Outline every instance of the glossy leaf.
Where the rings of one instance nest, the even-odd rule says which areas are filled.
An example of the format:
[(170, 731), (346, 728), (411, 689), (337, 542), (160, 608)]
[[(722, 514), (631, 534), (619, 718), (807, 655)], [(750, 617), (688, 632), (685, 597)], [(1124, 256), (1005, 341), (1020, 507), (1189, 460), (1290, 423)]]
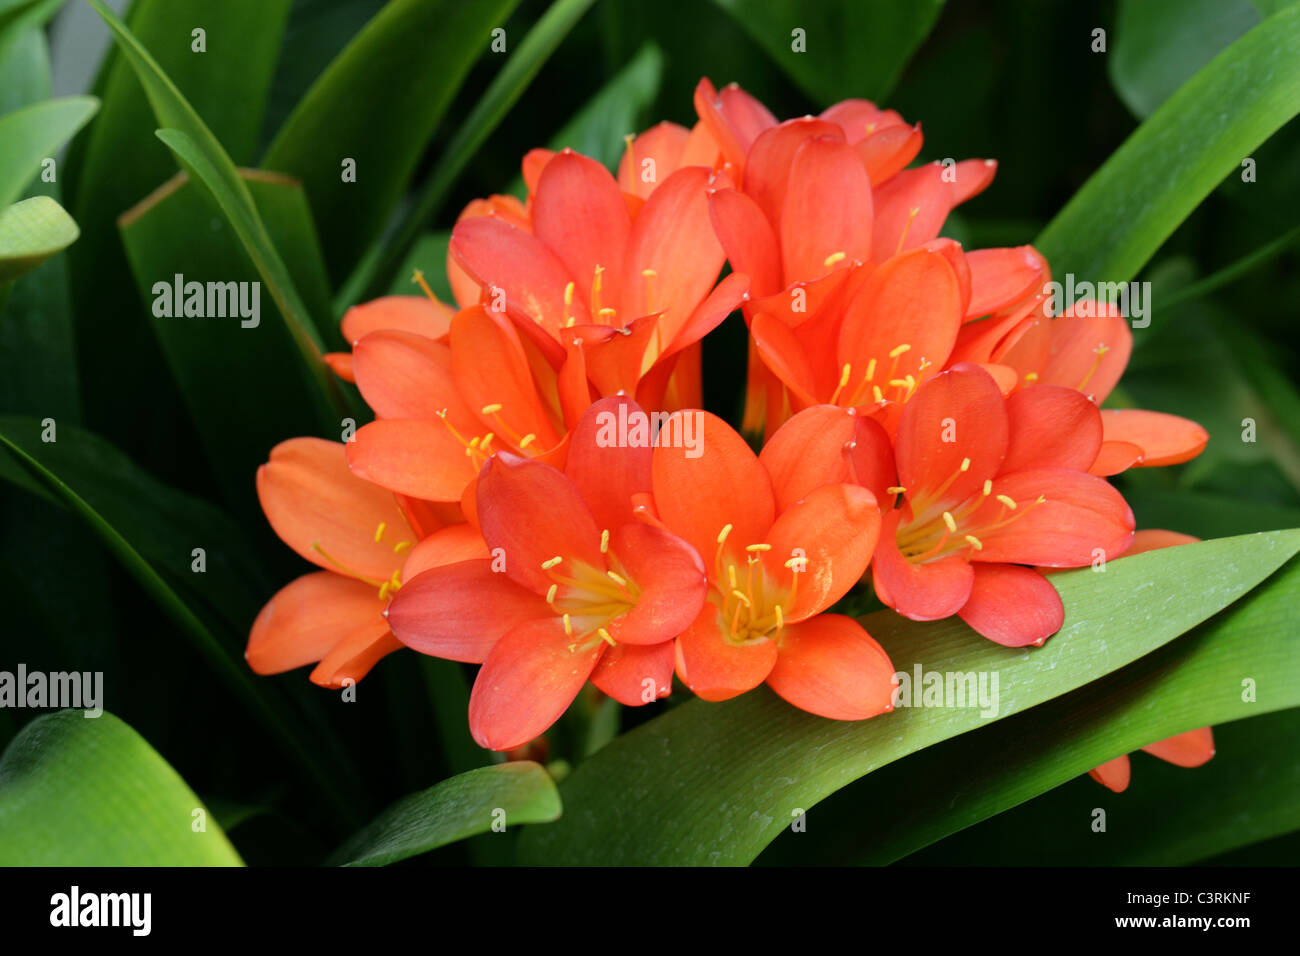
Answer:
[(618, 738), (581, 766), (561, 787), (568, 813), (560, 824), (524, 834), (521, 852), (526, 862), (746, 864), (796, 817), (829, 794), (899, 758), (1067, 693), (1147, 654), (1237, 600), (1300, 550), (1300, 530), (1233, 538), (1156, 551), (1109, 563), (1104, 574), (1085, 569), (1052, 576), (1066, 606), (1066, 624), (1042, 649), (1015, 650), (992, 645), (955, 619), (921, 625), (885, 611), (864, 619), (868, 630), (882, 643), (899, 672), (913, 673), (914, 664), (937, 672), (999, 672), (1001, 689), (997, 715), (986, 719), (974, 708), (906, 708), (863, 722), (833, 722), (801, 712), (767, 692), (751, 693), (721, 705), (692, 700)]
[(1228, 174), (1238, 169), (1254, 149), (1300, 110), (1300, 60), (1294, 53), (1300, 42), (1300, 5), (1293, 5), (1273, 15), (1232, 44), (1169, 98), (1089, 179), (1039, 236), (1034, 245), (1050, 261), (1054, 275), (1076, 274), (1076, 281), (1127, 281), (1133, 278), (1172, 232)]
[(492, 829), (495, 823), (508, 827), (556, 820), (561, 814), (560, 798), (548, 773), (537, 763), (520, 761), (480, 768), (455, 776), (419, 793), (412, 794), (395, 803), (338, 849), (331, 861), (337, 865), (358, 866), (385, 866)]
[[(501, 27), (518, 0), (480, 0), (471, 4), (452, 0), (390, 0), (319, 77), (276, 136), (260, 164), (265, 168), (297, 177), (304, 182), (324, 243), (329, 272), (338, 282), (346, 277), (363, 251), (376, 239), (414, 172), (421, 155), (475, 60), (489, 51), (493, 29)], [(344, 179), (344, 163), (355, 161), (355, 181)]]
[[(822, 108), (844, 98), (862, 97), (878, 101), (887, 97), (907, 62), (933, 27), (943, 7), (943, 0), (876, 0), (872, 3), (810, 4), (794, 0), (714, 0), (719, 6), (728, 11), (765, 51)], [(796, 32), (802, 33), (803, 47), (797, 45), (800, 39)]]
[(0, 866), (241, 866), (242, 862), (215, 819), (175, 770), (132, 728), (108, 712), (89, 719), (81, 710), (64, 710), (35, 719), (22, 730), (0, 757)]

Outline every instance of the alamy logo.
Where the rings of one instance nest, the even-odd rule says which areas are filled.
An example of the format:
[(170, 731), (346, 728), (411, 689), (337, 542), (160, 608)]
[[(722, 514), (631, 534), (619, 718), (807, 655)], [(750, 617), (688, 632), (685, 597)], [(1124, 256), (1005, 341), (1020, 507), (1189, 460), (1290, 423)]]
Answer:
[(702, 447), (704, 427), (703, 412), (697, 411), (666, 413), (662, 412), (647, 413), (638, 409), (629, 410), (627, 404), (620, 404), (616, 415), (613, 411), (602, 411), (596, 414), (596, 442), (599, 447), (661, 447), (684, 448), (686, 458), (699, 458), (702, 454)]
[(895, 672), (896, 685), (893, 697), (893, 707), (938, 708), (980, 708), (982, 718), (997, 717), (999, 706), (999, 672), (923, 671), (921, 664), (916, 663), (913, 673)]
[(81, 893), (78, 886), (73, 885), (68, 893), (56, 893), (51, 898), (50, 925), (56, 927), (131, 927), (134, 936), (148, 936), (151, 931), (151, 893)]
[(242, 328), (256, 328), (260, 323), (260, 282), (211, 282), (185, 281), (183, 274), (175, 274), (173, 282), (159, 281), (153, 285), (153, 315), (162, 318), (215, 318), (240, 317)]
[(16, 672), (0, 671), (0, 708), (59, 708), (84, 709), (86, 718), (97, 718), (103, 714), (103, 672), (56, 672), (28, 671), (25, 664), (19, 663)]
[(1068, 273), (1064, 285), (1054, 280), (1045, 284), (1042, 291), (1049, 299), (1048, 316), (1061, 316), (1066, 309), (1072, 309), (1075, 316), (1090, 317), (1101, 314), (1100, 307), (1112, 307), (1122, 316), (1131, 320), (1130, 325), (1137, 330), (1149, 327), (1151, 283), (1133, 281), (1125, 283), (1084, 281), (1076, 284), (1073, 274)]

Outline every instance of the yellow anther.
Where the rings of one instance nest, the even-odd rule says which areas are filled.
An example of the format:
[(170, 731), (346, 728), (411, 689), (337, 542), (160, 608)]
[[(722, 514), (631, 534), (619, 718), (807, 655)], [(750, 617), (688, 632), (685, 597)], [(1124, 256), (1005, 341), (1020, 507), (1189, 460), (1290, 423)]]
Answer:
[(987, 497), (992, 493), (992, 483), (990, 479), (986, 479), (983, 486), (983, 495)]
[(971, 465), (971, 460), (967, 457), (962, 459), (963, 460), (960, 466), (960, 471), (964, 472), (968, 471)]
[(955, 532), (957, 528), (955, 520), (950, 512), (944, 511), (942, 516), (945, 524), (950, 532)]
[(875, 131), (876, 125), (875, 123), (868, 123), (866, 126), (866, 134), (869, 135)]
[(608, 552), (609, 542), (610, 535), (608, 529), (603, 529), (601, 535), (600, 551), (603, 554)]
[(751, 607), (752, 603), (748, 595), (738, 589), (734, 589), (730, 592), (747, 607)]
[(647, 278), (653, 278), (657, 277), (657, 272), (653, 269), (648, 268), (642, 270), (641, 275)]
[(877, 364), (877, 360), (873, 358), (869, 360), (865, 380), (865, 381), (869, 382), (873, 379)]
[(390, 586), (388, 582), (384, 582), (380, 587), (378, 593), (379, 600), (385, 600), (388, 598), (390, 590)]
[(598, 316), (603, 319), (613, 319), (617, 314), (617, 310), (613, 308), (607, 307), (599, 309)]
[(1027, 373), (1024, 377), (1026, 382), (1032, 383), (1037, 381), (1039, 377), (1037, 372)]
[(892, 494), (906, 494), (906, 488), (902, 486), (891, 486), (886, 489), (887, 493)]
[(483, 406), (481, 413), (485, 415), (493, 415), (501, 411), (503, 407), (500, 403), (494, 403)]
[(972, 535), (965, 535), (965, 539), (971, 546), (977, 550), (982, 550), (983, 546), (979, 538)]
[(558, 590), (558, 585), (553, 583), (548, 590), (546, 600), (548, 604), (553, 604)]
[(824, 266), (828, 268), (833, 266), (847, 258), (846, 252), (838, 251), (826, 257), (824, 261)]
[(734, 589), (738, 586), (737, 583), (735, 567), (734, 565), (730, 565), (727, 567), (729, 583), (732, 589)]
[(785, 568), (791, 570), (795, 573), (799, 573), (803, 571), (805, 567), (807, 559), (806, 557), (794, 557), (783, 563)]
[(612, 646), (616, 646), (616, 642), (610, 634), (607, 629), (602, 627), (597, 629), (597, 632), (601, 638)]
[(562, 556), (555, 556), (541, 563), (542, 570), (549, 570), (562, 562)]
[(732, 523), (727, 523), (721, 530), (716, 539), (718, 544), (722, 546), (733, 527)]
[(573, 633), (571, 622), (570, 614), (566, 613), (562, 615), (563, 625), (567, 636), (571, 636)]
[(771, 550), (772, 546), (767, 543), (757, 543), (746, 546), (746, 551), (751, 552), (759, 552)]
[(412, 546), (412, 542), (408, 540), (397, 542), (392, 549), (394, 553), (400, 554)]
[(529, 433), (521, 439), (518, 446), (521, 450), (527, 448), (529, 444), (536, 440), (537, 436), (533, 433)]
[(879, 386), (873, 384), (873, 398), (876, 403), (880, 403), (884, 402), (883, 394)]
[(494, 432), (488, 432), (482, 439), (479, 445), (479, 451), (484, 454), (489, 454), (487, 451), (488, 446), (495, 437)]
[(628, 583), (627, 580), (613, 571), (606, 571), (606, 576), (615, 583), (621, 587), (626, 587)]
[(374, 541), (377, 543), (381, 541), (387, 526), (385, 522), (380, 522), (378, 525), (374, 535)]
[(575, 284), (573, 281), (569, 281), (564, 289), (563, 299), (565, 306), (570, 306), (573, 300), (575, 289)]
[(839, 384), (841, 388), (847, 386), (851, 373), (851, 365), (847, 363), (843, 366)]
[(776, 620), (776, 626), (778, 631), (782, 629), (784, 621), (783, 618), (783, 611), (781, 605), (774, 605), (774, 612)]
[(907, 388), (909, 383), (906, 379), (892, 379), (887, 382), (890, 387), (903, 388)]
[(900, 344), (888, 353), (890, 358), (896, 358), (900, 356), (911, 349), (911, 344)]
[(1008, 496), (1000, 494), (996, 496), (998, 501), (1008, 508), (1013, 510), (1017, 507), (1017, 503)]

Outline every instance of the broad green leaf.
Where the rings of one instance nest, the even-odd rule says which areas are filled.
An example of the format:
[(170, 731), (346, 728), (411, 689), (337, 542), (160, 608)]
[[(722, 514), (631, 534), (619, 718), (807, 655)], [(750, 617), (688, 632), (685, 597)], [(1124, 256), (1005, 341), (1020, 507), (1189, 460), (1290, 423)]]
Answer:
[(1172, 232), (1228, 174), (1236, 170), (1259, 144), (1300, 111), (1300, 59), (1294, 52), (1300, 45), (1300, 4), (1276, 13), (1232, 44), (1170, 97), (1091, 177), (1034, 242), (1059, 277), (1071, 272), (1081, 281), (1127, 281), (1133, 278)]
[(56, 201), (45, 196), (37, 196), (0, 209), (0, 283), (11, 281), (43, 264), (46, 260), (75, 242), (79, 234), (76, 224), (62, 207)]
[(1204, 539), (1261, 531), (1277, 530), (1300, 526), (1300, 509), (1279, 506), (1253, 500), (1243, 495), (1236, 496), (1159, 487), (1134, 489), (1125, 487), (1124, 495), (1138, 517), (1140, 527), (1175, 530)]
[[(1266, 799), (1240, 777), (1241, 762), (1229, 776), (1238, 779), (1230, 803), (1244, 811), (1232, 828), (1195, 818), (1211, 811), (1201, 798), (1204, 784), (1234, 765), (1220, 724), (1240, 730), (1259, 724), (1246, 718), (1300, 705), (1300, 641), (1291, 618), (1300, 596), (1300, 564), (1293, 562), (1242, 600), (1184, 636), (1102, 679), (1007, 719), (911, 755), (847, 788), (825, 804), (849, 805), (857, 825), (830, 838), (824, 832), (796, 848), (813, 829), (793, 840), (783, 836), (770, 850), (798, 851), (824, 862), (888, 863), (1046, 792), (1104, 762), (1185, 731), (1214, 724), (1219, 757), (1195, 771), (1180, 769), (1174, 776), (1180, 792), (1161, 791), (1166, 800), (1160, 812), (1149, 806), (1144, 819), (1132, 815), (1133, 803), (1147, 798), (1151, 758), (1134, 754), (1133, 777), (1129, 790), (1118, 796), (1088, 780), (1086, 807), (1073, 798), (1060, 818), (1038, 830), (1035, 842), (1045, 851), (1054, 846), (1053, 862), (1181, 864), (1228, 849), (1253, 825), (1257, 841), (1300, 826), (1300, 801)], [(1091, 831), (1091, 808), (1103, 807), (1108, 815), (1105, 839)], [(1264, 763), (1252, 773), (1286, 776), (1286, 767)], [(1028, 863), (1009, 852), (986, 862)], [(912, 795), (904, 804), (896, 799), (901, 789)]]
[[(229, 504), (244, 518), (261, 521), (252, 475), (274, 445), (288, 437), (318, 432), (317, 392), (269, 295), (263, 295), (259, 275), (236, 235), (213, 208), (210, 197), (181, 174), (119, 220), (123, 244), (157, 336), (205, 452), (208, 466)], [(286, 259), (306, 261), (314, 270), (300, 270), (299, 288), (315, 288), (317, 304), (328, 314), (328, 293), (301, 186), (291, 179), (262, 173), (240, 171), (268, 229), (285, 237), (277, 244)], [(188, 317), (176, 310), (175, 276), (215, 289), (212, 305), (219, 307), (204, 317)], [(227, 304), (225, 293), (232, 289), (253, 292), (256, 286), (257, 320), (243, 317), (234, 298)], [(212, 228), (193, 229), (193, 223), (210, 223)]]
[(918, 625), (886, 610), (863, 621), (889, 653), (897, 671), (1000, 673), (997, 715), (986, 718), (975, 708), (906, 708), (862, 722), (834, 722), (803, 713), (763, 689), (719, 705), (692, 700), (614, 740), (578, 768), (560, 787), (568, 812), (559, 824), (524, 833), (521, 851), (525, 863), (595, 863), (748, 864), (800, 812), (849, 783), (911, 753), (1047, 701), (1105, 675), (1154, 650), (1235, 601), (1300, 551), (1300, 529), (1199, 543), (1110, 562), (1102, 574), (1088, 569), (1052, 575), (1067, 610), (1064, 628), (1040, 649), (1007, 649), (982, 639), (957, 619)]
[(22, 25), (7, 31), (0, 31), (0, 116), (49, 98), (51, 94), (50, 54), (44, 31), (38, 26)]
[[(1193, 769), (1179, 768), (1144, 753), (1131, 756), (1132, 780), (1124, 794), (1112, 794), (1087, 777), (1080, 777), (1021, 806), (1001, 814), (930, 847), (907, 862), (963, 862), (975, 859), (1000, 865), (1051, 866), (1068, 860), (1073, 865), (1188, 866), (1234, 849), (1300, 830), (1300, 709), (1291, 709), (1213, 727), (1217, 755), (1207, 764)], [(1092, 831), (1093, 809), (1106, 809), (1108, 826), (1104, 835)]]
[[(260, 165), (266, 168), (302, 179), (323, 239), (329, 272), (337, 281), (348, 275), (358, 258), (378, 236), (409, 181), (426, 146), (473, 63), (490, 49), (493, 29), (501, 27), (518, 0), (478, 0), (472, 4), (452, 0), (391, 0), (319, 77), (276, 136)], [(355, 181), (344, 179), (344, 163), (355, 162)]]
[(422, 189), (414, 207), (392, 241), (372, 250), (350, 277), (336, 298), (336, 311), (340, 312), (361, 299), (378, 294), (393, 278), (384, 270), (404, 258), (413, 243), (438, 213), (452, 186), (470, 160), (504, 118), (547, 60), (595, 0), (555, 0), (515, 49), (508, 46), (506, 62), (445, 149), (431, 176)]
[(34, 21), (42, 21), (54, 13), (61, 4), (62, 0), (0, 0), (0, 44), (8, 39), (11, 32), (20, 30)]
[(43, 160), (54, 155), (98, 110), (98, 101), (92, 97), (67, 97), (34, 104), (0, 117), (0, 142), (5, 146), (0, 152), (0, 207), (7, 206), (20, 196), (27, 185), (40, 173)]
[(1129, 110), (1140, 119), (1145, 119), (1180, 86), (1230, 43), (1260, 22), (1260, 14), (1249, 0), (1120, 0), (1112, 47), (1106, 60), (1111, 82)]
[[(68, 251), (81, 382), (87, 401), (87, 420), (95, 430), (161, 472), (179, 473), (174, 460), (197, 452), (181, 419), (184, 409), (148, 320), (148, 304), (140, 299), (121, 245), (116, 219), (174, 175), (176, 160), (152, 134), (161, 125), (187, 126), (175, 120), (159, 122), (136, 69), (155, 69), (120, 49), (110, 44), (95, 90), (103, 101), (101, 113), (85, 133), (74, 140), (61, 167), (67, 208), (82, 230), (82, 239)], [(267, 94), (280, 52), (289, 0), (133, 0), (128, 15), (130, 33), (185, 105), (184, 111), (198, 116), (237, 164), (255, 163)], [(192, 29), (205, 29), (206, 53), (193, 52)], [(152, 76), (147, 83), (151, 95), (158, 95), (160, 85)], [(177, 451), (158, 454), (161, 442), (177, 445)], [(132, 388), (122, 389), (123, 375), (130, 375)], [(139, 394), (150, 394), (152, 402), (140, 403)]]
[(714, 0), (728, 12), (772, 58), (821, 108), (846, 98), (866, 98), (879, 102), (888, 96), (905, 65), (929, 33), (943, 8), (943, 0), (875, 0), (871, 3), (811, 4), (797, 0)]
[(418, 855), (477, 834), (491, 832), (495, 821), (503, 822), (507, 827), (556, 820), (561, 814), (561, 803), (554, 784), (544, 769), (536, 763), (519, 761), (471, 770), (397, 801), (337, 850), (329, 862), (340, 866), (383, 866)]
[[(25, 726), (0, 757), (0, 866), (241, 866), (242, 861), (204, 805), (171, 766), (132, 728), (108, 712), (91, 719), (78, 710), (66, 710), (44, 716)], [(195, 829), (201, 818), (205, 828)]]
[[(337, 774), (326, 769), (306, 748), (312, 738), (266, 682), (255, 683), (236, 647), (222, 643), (194, 608), (201, 603), (186, 598), (176, 580), (194, 560), (193, 547), (204, 547), (209, 564), (205, 579), (225, 561), (236, 560), (235, 547), (229, 534), (223, 535), (217, 521), (203, 523), (215, 537), (210, 539), (198, 529), (190, 530), (189, 518), (210, 508), (183, 497), (141, 474), (112, 449), (83, 431), (55, 423), (54, 441), (46, 441), (49, 425), (33, 420), (0, 419), (0, 476), (63, 504), (82, 519), (99, 540), (181, 632), (208, 665), (212, 673), (252, 715), (262, 721), (272, 739), (310, 776), (343, 818), (353, 817), (355, 810), (340, 794)], [(240, 573), (217, 574), (237, 594)], [(208, 592), (206, 604), (219, 606), (227, 598)], [(245, 612), (236, 627), (246, 627), (249, 619)], [(237, 610), (222, 608), (224, 613), (239, 614)], [(216, 541), (209, 549), (204, 540)]]

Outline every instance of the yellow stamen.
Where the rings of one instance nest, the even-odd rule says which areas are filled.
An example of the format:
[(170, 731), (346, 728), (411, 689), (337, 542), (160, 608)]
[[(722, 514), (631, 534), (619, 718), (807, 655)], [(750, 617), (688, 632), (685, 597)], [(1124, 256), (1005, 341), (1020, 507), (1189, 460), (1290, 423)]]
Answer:
[(626, 587), (628, 583), (626, 579), (612, 571), (607, 571), (606, 576), (611, 580), (621, 587)]
[(903, 354), (911, 349), (911, 344), (900, 344), (888, 353), (890, 358), (896, 358)]
[(607, 553), (609, 545), (609, 533), (608, 529), (603, 529), (601, 533), (601, 537), (600, 550), (602, 554)]
[(553, 604), (558, 590), (558, 584), (553, 583), (548, 590), (546, 600), (548, 604)]
[(501, 411), (503, 407), (500, 403), (496, 403), (485, 405), (480, 412), (485, 415), (493, 415)]
[(555, 556), (541, 563), (542, 569), (548, 570), (562, 562), (562, 556)]
[(612, 646), (616, 646), (616, 643), (606, 628), (600, 627), (596, 631), (602, 639)]
[(827, 256), (824, 262), (824, 266), (828, 268), (832, 267), (841, 261), (847, 258), (846, 252), (840, 251)]
[(990, 479), (986, 479), (983, 486), (983, 495), (987, 497), (992, 493), (992, 483)]
[(571, 636), (573, 633), (571, 622), (570, 614), (566, 613), (562, 615), (563, 625), (567, 636)]
[(521, 439), (518, 446), (521, 450), (527, 448), (529, 444), (536, 440), (536, 435), (533, 433), (529, 433)]
[(380, 542), (387, 527), (386, 522), (380, 522), (374, 534), (374, 540), (376, 543)]
[(436, 303), (440, 302), (426, 281), (421, 270), (414, 269), (412, 281), (418, 284), (429, 299)]
[(759, 552), (771, 550), (771, 545), (767, 543), (758, 543), (746, 546), (746, 551), (751, 552)]
[(733, 528), (733, 524), (727, 523), (721, 530), (716, 540), (719, 545), (722, 545)]
[(944, 511), (942, 516), (945, 524), (950, 532), (956, 532), (956, 524), (955, 520), (950, 512)]
[(747, 595), (738, 589), (732, 589), (731, 594), (736, 597), (747, 607), (751, 607), (752, 603)]
[(400, 554), (412, 546), (412, 542), (408, 540), (403, 540), (394, 545), (393, 550), (394, 553)]
[(996, 496), (998, 501), (1007, 507), (1014, 510), (1017, 506), (1016, 502), (1008, 496), (1000, 494)]
[(906, 494), (906, 488), (902, 486), (891, 486), (886, 489), (888, 494)]
[(964, 472), (968, 471), (971, 465), (971, 460), (967, 457), (962, 459), (963, 460), (960, 466), (960, 471)]
[(971, 546), (977, 550), (982, 550), (983, 546), (981, 540), (972, 535), (966, 535), (965, 539)]

